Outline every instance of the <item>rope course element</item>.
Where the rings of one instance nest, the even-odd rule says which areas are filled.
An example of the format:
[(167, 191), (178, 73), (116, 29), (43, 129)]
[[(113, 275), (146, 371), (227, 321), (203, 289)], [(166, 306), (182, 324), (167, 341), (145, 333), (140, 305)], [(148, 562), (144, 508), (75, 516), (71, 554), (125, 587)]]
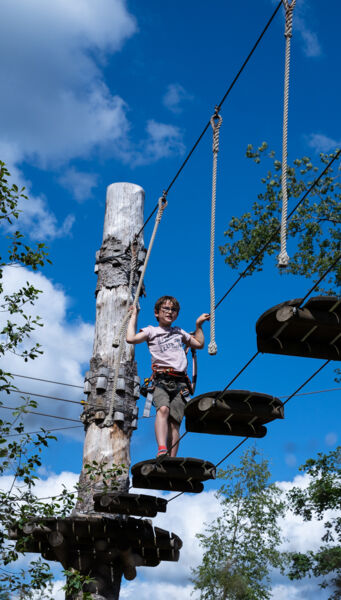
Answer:
[[(113, 417), (116, 393), (120, 364), (124, 349), (125, 339), (128, 321), (131, 315), (129, 305), (122, 322), (119, 334), (119, 347), (116, 362), (112, 394), (108, 414), (103, 422), (103, 426), (111, 426), (113, 423)], [(163, 195), (159, 198), (158, 205), (158, 209), (152, 234), (140, 276), (132, 306), (136, 307), (138, 302), (147, 266), (158, 228), (162, 218), (163, 213), (167, 205), (166, 192), (163, 192)], [(127, 297), (127, 306), (128, 304), (131, 296), (132, 289), (133, 275), (136, 269), (136, 243), (140, 232), (135, 236), (135, 240), (132, 245), (132, 259), (129, 286), (129, 292)]]
[[(315, 390), (310, 392), (306, 392), (302, 394), (295, 394), (298, 396), (320, 394), (318, 393), (323, 393), (339, 391), (341, 390), (341, 387), (334, 387), (336, 388), (331, 388), (319, 390)], [(21, 377), (25, 377), (28, 379), (32, 379), (40, 381), (49, 381), (47, 380), (42, 380), (38, 378), (29, 377), (29, 376), (16, 375), (14, 376)], [(281, 395), (277, 397), (279, 398), (287, 398), (288, 394), (284, 395)], [(70, 384), (59, 382), (51, 382), (54, 383), (60, 383), (60, 385), (70, 385)], [(49, 396), (41, 395), (43, 397), (54, 399), (54, 398)], [(76, 386), (76, 385), (72, 387), (74, 387), (83, 388), (83, 386)], [(64, 401), (64, 399), (60, 398), (57, 398), (61, 401)], [(68, 429), (66, 428), (59, 428), (60, 430), (63, 429)], [(136, 418), (141, 419), (142, 417), (138, 417)], [(12, 390), (11, 394), (12, 392), (18, 390)], [(31, 392), (27, 393), (31, 395)], [(83, 425), (79, 426), (83, 428)], [(70, 426), (71, 429), (74, 426)], [(65, 400), (67, 403), (68, 401), (69, 400)]]
[[(218, 110), (220, 110), (226, 99), (232, 90), (248, 63), (271, 24), (280, 8), (282, 4), (282, 0), (280, 0), (277, 6), (248, 54), (237, 73), (230, 84), (218, 105)], [(164, 194), (167, 195), (189, 160), (210, 126), (210, 120), (209, 120), (189, 152), (178, 170), (172, 179), (165, 191)], [(142, 232), (151, 218), (155, 213), (157, 211), (158, 205), (156, 205), (137, 234), (138, 236)]]
[(29, 376), (22, 375), (13, 373), (10, 374), (14, 377), (24, 378), (39, 381), (55, 384), (82, 389), (83, 389), (83, 385), (78, 385), (62, 382), (55, 381)]
[(130, 274), (127, 297), (127, 309), (119, 330), (118, 338), (113, 341), (113, 347), (119, 347), (115, 367), (113, 386), (112, 395), (110, 403), (108, 415), (104, 421), (104, 426), (110, 426), (113, 422), (113, 416), (115, 401), (120, 365), (124, 347), (124, 340), (126, 333), (129, 315), (129, 311), (128, 307), (132, 292), (133, 280), (137, 264), (137, 254), (136, 237), (134, 241), (131, 245), (131, 259)]
[[(59, 416), (55, 415), (47, 414), (34, 411), (32, 411), (24, 409), (22, 412), (24, 413), (22, 414), (33, 414), (57, 419), (70, 421), (79, 423), (79, 420)], [(3, 409), (14, 411), (16, 410), (16, 407), (9, 407), (4, 405), (0, 405), (0, 410)]]
[[(318, 368), (311, 376), (292, 393), (283, 404), (285, 404), (291, 399), (320, 372), (331, 360), (327, 360), (323, 365)], [(246, 436), (231, 450), (219, 461), (214, 465), (216, 469), (219, 466), (246, 442), (250, 437)], [(166, 502), (170, 502), (181, 496), (185, 492), (181, 492), (171, 498)]]
[[(251, 262), (249, 263), (238, 277), (217, 303), (215, 307), (216, 309), (230, 293), (243, 277), (245, 276), (249, 269), (253, 267), (257, 262), (260, 257), (263, 253), (280, 231), (280, 225), (272, 234), (261, 248), (257, 254)], [(309, 188), (288, 215), (287, 220), (289, 220), (294, 213), (314, 188), (319, 182), (323, 176), (337, 159), (339, 158), (341, 153), (341, 149), (339, 149), (334, 156), (320, 174), (313, 182)]]
[[(239, 371), (227, 385), (221, 393), (216, 399), (216, 401), (222, 397), (224, 393), (232, 384), (246, 369), (255, 359), (260, 353), (258, 350)], [(317, 286), (337, 263), (341, 258), (341, 253), (332, 264), (328, 268), (323, 274), (320, 278), (309, 290), (305, 296), (302, 300), (303, 303), (312, 292)], [(285, 404), (313, 378), (318, 373), (328, 364), (329, 360), (320, 368), (303, 384), (290, 396), (289, 396), (284, 404)], [(179, 443), (186, 435), (189, 431), (185, 431), (179, 438), (176, 443), (171, 446), (168, 450), (167, 455), (171, 449)], [(163, 457), (161, 456), (159, 460), (162, 462)], [(208, 413), (206, 412), (202, 419)], [(246, 436), (245, 440), (249, 438)], [(240, 444), (235, 447), (238, 448)], [(225, 457), (221, 462), (227, 458)], [(214, 466), (218, 466), (219, 464)]]
[[(136, 238), (131, 245), (131, 257), (130, 272), (128, 288), (127, 297), (127, 306), (132, 294), (133, 280), (137, 265), (137, 249)], [(123, 340), (126, 332), (126, 328), (128, 319), (128, 311), (127, 311), (123, 320), (117, 336), (113, 341), (113, 347), (120, 347), (121, 349), (122, 344), (121, 340)], [(114, 386), (116, 391), (117, 381)], [(117, 378), (118, 376), (118, 368), (117, 371)], [(120, 363), (120, 360), (117, 362)], [(115, 374), (116, 377), (116, 371)]]
[(215, 298), (214, 275), (214, 261), (215, 239), (215, 224), (216, 202), (216, 191), (217, 169), (217, 160), (219, 149), (219, 132), (222, 122), (222, 118), (219, 114), (218, 106), (216, 106), (214, 115), (211, 117), (210, 122), (213, 132), (213, 156), (212, 179), (212, 190), (211, 213), (210, 255), (210, 277), (209, 275), (210, 284), (210, 342), (208, 346), (208, 353), (214, 356), (217, 352), (217, 345), (215, 339)]
[(287, 149), (288, 127), (288, 114), (289, 92), (290, 55), (290, 48), (292, 32), (293, 11), (297, 0), (292, 0), (290, 4), (288, 0), (283, 0), (283, 4), (285, 9), (285, 31), (284, 35), (286, 39), (285, 58), (284, 92), (283, 115), (283, 130), (282, 153), (282, 170), (281, 179), (282, 201), (281, 232), (281, 250), (278, 256), (278, 266), (284, 268), (288, 266), (289, 262), (289, 257), (286, 248), (286, 241), (287, 233), (286, 229), (287, 223), (287, 208), (288, 204), (287, 187)]
[[(54, 428), (46, 430), (43, 430), (44, 433), (48, 433), (48, 434), (55, 431), (62, 431), (71, 429), (80, 428), (84, 429), (84, 425), (77, 425), (75, 426), (71, 426), (58, 428)], [(40, 434), (42, 433), (42, 429), (40, 430), (27, 432), (23, 432), (24, 435), (29, 435)], [(10, 437), (15, 437), (21, 434), (18, 433), (18, 432), (14, 434), (8, 434), (4, 436), (2, 435), (2, 436), (7, 438)]]
[(17, 390), (11, 390), (11, 393), (19, 393), (31, 396), (35, 396), (60, 401), (71, 403), (79, 405), (82, 405), (86, 403), (85, 401), (78, 401), (61, 398), (42, 394), (32, 392), (24, 391), (16, 389)]

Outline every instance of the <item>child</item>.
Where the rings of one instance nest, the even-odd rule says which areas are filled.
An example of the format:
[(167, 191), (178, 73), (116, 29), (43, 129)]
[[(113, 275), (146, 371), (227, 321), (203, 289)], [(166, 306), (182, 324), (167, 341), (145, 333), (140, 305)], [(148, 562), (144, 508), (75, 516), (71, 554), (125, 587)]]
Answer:
[(154, 313), (158, 323), (157, 327), (149, 325), (136, 333), (137, 319), (137, 310), (135, 306), (131, 308), (132, 315), (128, 324), (126, 339), (128, 343), (137, 344), (147, 341), (151, 355), (155, 389), (152, 401), (157, 410), (155, 422), (155, 433), (158, 446), (157, 456), (169, 453), (171, 457), (177, 456), (180, 424), (184, 415), (185, 401), (183, 396), (188, 394), (187, 359), (183, 344), (196, 349), (202, 349), (204, 345), (204, 336), (201, 325), (210, 318), (210, 314), (204, 313), (196, 320), (196, 329), (193, 336), (180, 328), (171, 326), (177, 317), (180, 310), (179, 302), (173, 296), (162, 296), (155, 304)]

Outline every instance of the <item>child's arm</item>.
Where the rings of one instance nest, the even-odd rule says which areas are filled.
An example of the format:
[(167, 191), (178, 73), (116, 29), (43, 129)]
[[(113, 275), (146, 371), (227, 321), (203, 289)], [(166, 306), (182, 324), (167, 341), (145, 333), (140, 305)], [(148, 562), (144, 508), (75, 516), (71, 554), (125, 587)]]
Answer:
[(137, 316), (138, 312), (136, 307), (134, 306), (130, 308), (131, 314), (127, 329), (126, 340), (129, 343), (134, 344), (138, 344), (143, 342), (147, 340), (148, 334), (142, 331), (138, 333), (136, 333), (137, 320)]
[(196, 321), (196, 329), (194, 333), (195, 334), (191, 336), (190, 346), (193, 348), (198, 349), (202, 349), (204, 346), (204, 336), (202, 328), (202, 324), (210, 319), (210, 315), (207, 313), (203, 313)]

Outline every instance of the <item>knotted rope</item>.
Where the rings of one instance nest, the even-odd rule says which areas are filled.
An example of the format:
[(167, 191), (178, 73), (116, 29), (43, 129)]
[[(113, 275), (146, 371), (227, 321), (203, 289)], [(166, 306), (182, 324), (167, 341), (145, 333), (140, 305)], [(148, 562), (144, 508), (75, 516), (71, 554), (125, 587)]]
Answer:
[(283, 126), (282, 159), (282, 173), (281, 178), (282, 200), (281, 233), (281, 250), (278, 256), (278, 267), (288, 267), (289, 259), (286, 248), (287, 228), (287, 208), (288, 204), (287, 189), (287, 144), (288, 122), (289, 81), (290, 61), (290, 46), (292, 34), (293, 11), (297, 0), (292, 0), (290, 4), (288, 0), (283, 0), (285, 11), (285, 32), (284, 34), (286, 39), (285, 58), (284, 93)]
[[(116, 361), (112, 393), (108, 414), (103, 422), (103, 426), (111, 426), (113, 423), (113, 415), (114, 411), (117, 385), (119, 370), (124, 349), (126, 333), (129, 319), (131, 314), (128, 306), (119, 331), (119, 347)], [(167, 205), (166, 196), (165, 191), (158, 202), (158, 211), (155, 220), (154, 228), (152, 234), (137, 287), (132, 306), (136, 307), (138, 302), (144, 278), (145, 273), (157, 231), (159, 225), (164, 211)], [(127, 298), (127, 304), (128, 305), (131, 295), (134, 273), (136, 269), (137, 261), (136, 241), (132, 245), (132, 256), (130, 277), (129, 286), (129, 292)]]
[(219, 114), (219, 108), (216, 107), (214, 115), (211, 117), (210, 122), (213, 132), (213, 144), (212, 148), (213, 152), (212, 190), (211, 217), (211, 228), (210, 251), (210, 342), (208, 346), (208, 353), (214, 356), (217, 352), (217, 345), (215, 341), (215, 300), (214, 277), (214, 260), (215, 238), (215, 219), (216, 197), (217, 162), (219, 147), (219, 132), (222, 122), (222, 118)]

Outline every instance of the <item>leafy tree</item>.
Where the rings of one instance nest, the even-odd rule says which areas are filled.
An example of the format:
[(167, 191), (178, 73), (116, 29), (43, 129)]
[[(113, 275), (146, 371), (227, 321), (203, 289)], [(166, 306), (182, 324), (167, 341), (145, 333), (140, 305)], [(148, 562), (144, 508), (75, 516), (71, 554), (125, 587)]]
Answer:
[[(10, 530), (14, 523), (22, 525), (32, 517), (47, 516), (54, 514), (66, 514), (73, 505), (73, 494), (69, 494), (66, 490), (58, 497), (47, 503), (37, 498), (34, 492), (34, 485), (38, 478), (37, 470), (41, 465), (41, 454), (43, 449), (53, 437), (44, 430), (33, 436), (25, 432), (22, 418), (26, 411), (37, 405), (34, 401), (23, 397), (20, 406), (15, 407), (9, 419), (0, 419), (0, 476), (6, 481), (11, 481), (10, 486), (0, 490), (0, 553), (2, 561), (0, 568), (0, 600), (9, 600), (14, 595), (20, 599), (45, 598), (51, 588), (52, 576), (48, 564), (40, 559), (32, 560), (27, 570), (14, 571), (8, 566), (19, 557), (18, 550), (10, 540)], [(26, 242), (23, 235), (16, 227), (20, 217), (19, 202), (25, 202), (24, 188), (20, 189), (14, 184), (9, 183), (10, 174), (4, 163), (0, 160), (0, 220), (4, 229), (8, 231), (6, 257), (0, 256), (0, 310), (3, 314), (2, 323), (0, 330), (0, 358), (6, 357), (10, 352), (22, 357), (24, 361), (35, 359), (42, 351), (38, 343), (27, 348), (31, 332), (38, 326), (43, 326), (39, 317), (27, 315), (27, 305), (34, 305), (41, 291), (28, 282), (10, 294), (5, 293), (3, 279), (5, 267), (12, 268), (20, 266), (36, 271), (48, 261), (46, 244), (38, 243), (33, 247)], [(15, 389), (10, 373), (0, 370), (0, 391), (8, 394)]]
[[(10, 294), (4, 294), (3, 275), (5, 267), (15, 267), (19, 265), (30, 268), (34, 271), (44, 266), (45, 262), (50, 262), (47, 258), (47, 250), (45, 244), (39, 242), (34, 249), (26, 243), (23, 234), (14, 227), (20, 216), (18, 204), (28, 198), (24, 193), (24, 188), (20, 189), (14, 184), (10, 185), (8, 181), (10, 175), (4, 163), (0, 160), (0, 223), (12, 233), (8, 233), (7, 257), (0, 256), (0, 312), (4, 313), (7, 317), (0, 331), (0, 358), (4, 357), (8, 352), (19, 354), (25, 361), (36, 358), (41, 351), (40, 345), (36, 344), (29, 349), (24, 349), (22, 345), (36, 327), (42, 325), (39, 316), (33, 317), (25, 314), (25, 304), (33, 305), (41, 292), (28, 282), (21, 288)], [(11, 388), (10, 379), (10, 374), (0, 370), (0, 390), (8, 392)]]
[(204, 552), (202, 565), (193, 570), (194, 589), (200, 590), (200, 600), (265, 600), (271, 597), (269, 571), (271, 567), (281, 566), (281, 556), (278, 549), (281, 539), (278, 518), (284, 514), (284, 506), (279, 488), (274, 484), (269, 484), (270, 473), (267, 462), (254, 447), (243, 452), (239, 467), (232, 466), (218, 472), (218, 477), (224, 481), (217, 495), (221, 503), (222, 514), (213, 523), (206, 525), (205, 533), (197, 535)]
[[(51, 599), (53, 577), (48, 564), (40, 558), (31, 560), (27, 569), (13, 570), (15, 563), (29, 538), (28, 534), (15, 543), (12, 539), (12, 531), (17, 527), (22, 528), (29, 520), (43, 520), (47, 517), (66, 517), (74, 507), (78, 489), (68, 491), (65, 487), (60, 495), (48, 498), (37, 498), (34, 487), (38, 479), (38, 470), (42, 463), (42, 452), (49, 442), (56, 438), (43, 429), (37, 434), (26, 433), (22, 418), (28, 410), (37, 406), (36, 402), (27, 397), (22, 397), (21, 405), (14, 408), (11, 416), (8, 420), (0, 419), (0, 475), (7, 483), (10, 479), (10, 485), (0, 490), (0, 600), (11, 600), (14, 596), (20, 600), (30, 600)], [(20, 218), (19, 202), (25, 202), (24, 188), (20, 189), (14, 184), (10, 185), (8, 180), (10, 175), (4, 163), (0, 160), (0, 219), (8, 231), (7, 259), (0, 257), (0, 311), (5, 315), (4, 322), (0, 328), (0, 359), (11, 353), (21, 356), (26, 361), (36, 359), (43, 351), (38, 343), (27, 349), (31, 332), (38, 326), (43, 326), (39, 317), (27, 315), (27, 305), (34, 305), (41, 291), (28, 282), (22, 287), (10, 294), (4, 293), (3, 276), (5, 267), (24, 266), (35, 271), (49, 263), (47, 249), (44, 243), (39, 243), (34, 247), (27, 244), (22, 233), (14, 227)], [(85, 466), (91, 481), (101, 480), (105, 488), (115, 489), (117, 485), (116, 478), (123, 474), (124, 465), (111, 465), (109, 469), (104, 462), (100, 464), (95, 462)], [(68, 597), (75, 597), (87, 600), (93, 597), (86, 589), (92, 580), (90, 576), (81, 574), (74, 569), (64, 571), (66, 582), (64, 589)], [(12, 382), (11, 374), (0, 369), (0, 391), (9, 394), (17, 389)], [(4, 403), (0, 399), (0, 407)]]
[[(335, 162), (324, 174), (291, 217), (287, 224), (289, 264), (281, 273), (289, 273), (318, 279), (328, 268), (341, 250), (341, 198), (340, 165), (335, 168)], [(262, 269), (266, 255), (278, 255), (280, 248), (280, 234), (278, 230), (280, 226), (282, 197), (281, 188), (281, 179), (282, 163), (277, 160), (273, 151), (268, 152), (268, 145), (264, 142), (257, 150), (251, 145), (247, 146), (246, 156), (258, 164), (262, 161), (270, 161), (270, 168), (261, 180), (264, 187), (262, 192), (258, 194), (257, 201), (253, 202), (251, 210), (239, 216), (232, 217), (224, 234), (228, 240), (220, 249), (225, 258), (225, 262), (234, 269), (244, 266), (255, 258), (269, 238), (274, 236), (266, 249), (248, 270), (246, 276)], [(308, 190), (318, 175), (336, 154), (326, 154), (320, 153), (320, 167), (314, 165), (309, 157), (297, 158), (287, 170), (287, 183), (289, 207), (288, 212), (292, 209)], [(341, 260), (318, 289), (332, 293), (339, 289), (341, 282)]]
[[(307, 576), (323, 576), (323, 582), (319, 585), (323, 588), (330, 586), (334, 589), (328, 600), (336, 600), (341, 598), (341, 466), (341, 445), (333, 451), (326, 455), (319, 453), (317, 459), (309, 459), (300, 469), (311, 477), (308, 487), (304, 489), (294, 487), (288, 494), (289, 505), (295, 514), (301, 516), (306, 521), (310, 521), (314, 518), (320, 520), (325, 519), (324, 526), (325, 531), (320, 548), (316, 551), (309, 551), (305, 553), (292, 552), (287, 554), (290, 564), (290, 568), (288, 574), (290, 579), (301, 579)], [(334, 510), (334, 516), (326, 515), (327, 510)]]

